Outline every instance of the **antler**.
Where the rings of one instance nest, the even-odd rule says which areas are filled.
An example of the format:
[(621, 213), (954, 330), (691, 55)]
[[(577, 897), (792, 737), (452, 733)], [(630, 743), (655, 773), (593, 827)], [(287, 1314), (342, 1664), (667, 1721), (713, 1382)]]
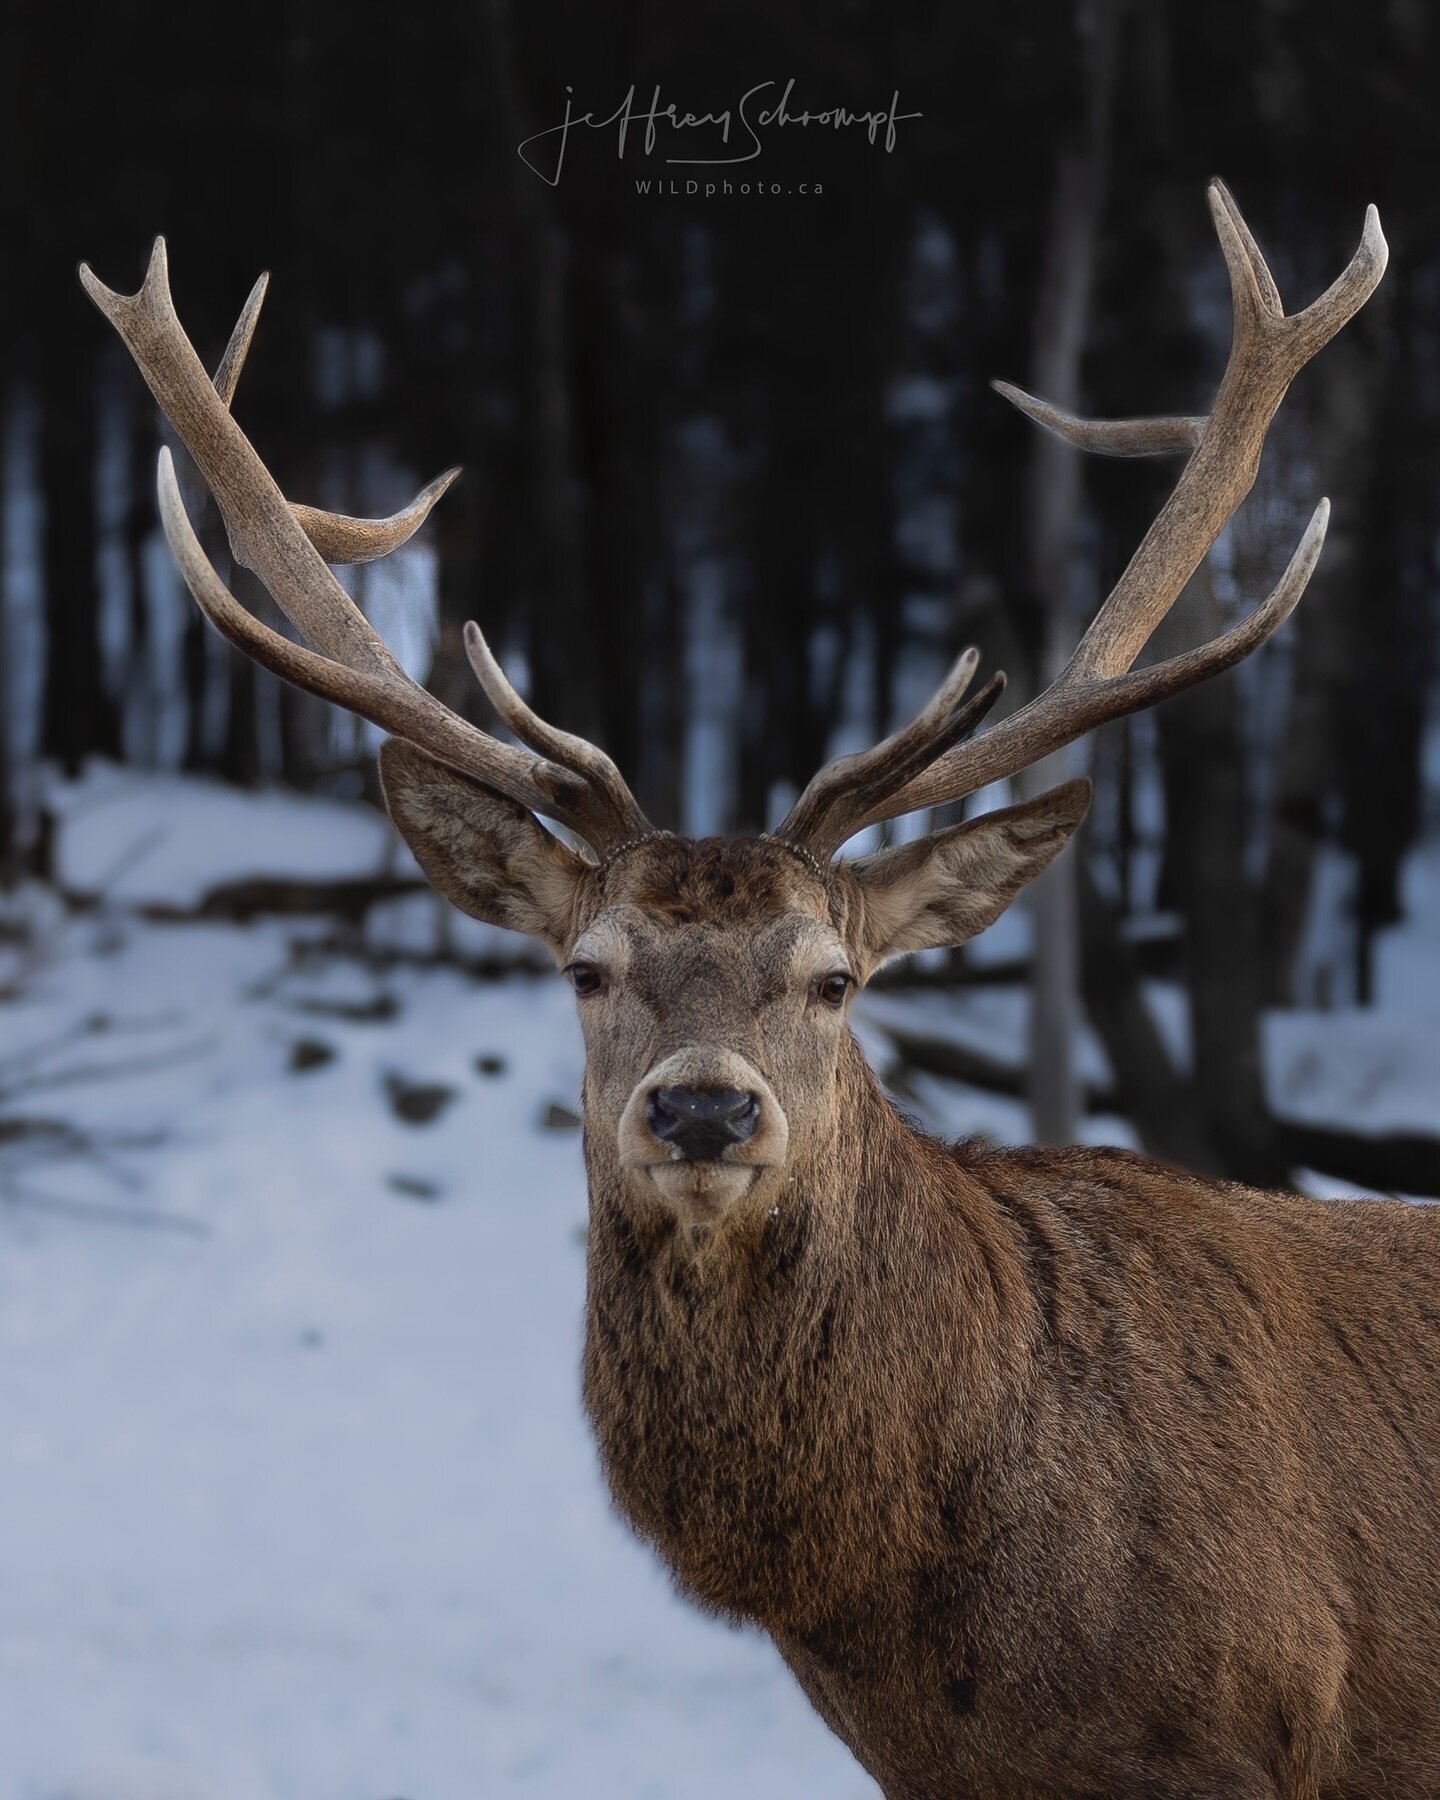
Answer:
[(652, 829), (614, 764), (600, 749), (545, 725), (510, 688), (474, 623), (466, 627), (467, 646), (498, 712), (531, 749), (504, 744), (459, 716), (407, 676), (328, 568), (327, 562), (360, 562), (385, 554), (410, 538), (459, 471), (447, 470), (390, 520), (364, 520), (289, 504), (229, 411), (265, 293), (263, 276), (249, 295), (212, 383), (178, 320), (170, 294), (165, 243), (159, 238), (139, 293), (125, 297), (105, 287), (84, 264), (79, 274), (86, 291), (121, 336), (165, 415), (206, 479), (221, 511), (236, 561), (253, 570), (309, 645), (293, 641), (259, 621), (232, 596), (207, 559), (184, 506), (168, 449), (160, 451), (158, 482), (161, 521), (172, 552), (191, 593), (217, 628), (252, 658), (286, 680), (345, 707), (534, 811), (555, 819), (603, 856), (617, 844)]
[[(1375, 207), (1368, 207), (1361, 242), (1347, 269), (1321, 297), (1298, 314), (1285, 316), (1272, 276), (1230, 193), (1218, 179), (1207, 190), (1210, 208), (1230, 276), (1234, 329), (1229, 361), (1209, 416), (1103, 421), (1082, 420), (1003, 382), (993, 385), (1022, 412), (1080, 448), (1123, 457), (1192, 452), (1177, 484), (1060, 676), (1041, 695), (970, 742), (953, 733), (953, 673), (917, 721), (864, 757), (840, 759), (820, 770), (777, 831), (827, 857), (864, 826), (964, 797), (1045, 757), (1105, 721), (1144, 709), (1236, 664), (1267, 639), (1297, 605), (1321, 550), (1330, 506), (1322, 498), (1278, 586), (1244, 621), (1203, 646), (1138, 671), (1132, 665), (1253, 485), (1267, 429), (1296, 373), (1358, 312), (1382, 278), (1388, 254)], [(916, 766), (922, 742), (931, 752)]]

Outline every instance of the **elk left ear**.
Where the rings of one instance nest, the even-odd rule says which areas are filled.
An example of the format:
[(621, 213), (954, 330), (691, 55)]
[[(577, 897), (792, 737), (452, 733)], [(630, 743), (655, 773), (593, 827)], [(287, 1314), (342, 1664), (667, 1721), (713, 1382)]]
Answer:
[(414, 744), (392, 736), (380, 748), (380, 774), (389, 815), (432, 885), (461, 911), (476, 919), (530, 935), (544, 942), (559, 962), (574, 933), (593, 880), (593, 867), (548, 832), (523, 806), (441, 762)]
[(954, 946), (973, 937), (997, 919), (1024, 886), (1040, 874), (1060, 852), (1086, 814), (1093, 793), (1090, 781), (1078, 778), (1034, 799), (850, 863), (846, 868), (852, 884), (852, 931), (867, 974), (888, 959), (922, 949)]

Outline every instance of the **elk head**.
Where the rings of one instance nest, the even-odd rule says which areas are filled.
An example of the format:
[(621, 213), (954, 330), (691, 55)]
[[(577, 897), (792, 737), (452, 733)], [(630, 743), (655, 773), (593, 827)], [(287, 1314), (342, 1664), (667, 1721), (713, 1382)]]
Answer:
[(205, 557), (180, 497), (168, 450), (159, 455), (159, 503), (165, 534), (190, 590), (215, 626), (263, 666), (388, 730), (380, 768), (390, 814), (432, 883), (465, 913), (540, 938), (570, 976), (587, 1045), (586, 1103), (588, 1152), (635, 1205), (699, 1226), (752, 1215), (835, 1136), (849, 998), (888, 957), (958, 943), (986, 927), (1057, 854), (1085, 814), (1090, 785), (1076, 780), (1025, 803), (853, 861), (833, 857), (864, 826), (956, 801), (1037, 761), (1103, 722), (1147, 707), (1237, 663), (1272, 634), (1298, 602), (1321, 549), (1329, 504), (1322, 500), (1276, 589), (1250, 616), (1208, 644), (1137, 671), (1134, 662), (1253, 483), (1266, 430), (1295, 374), (1362, 305), (1382, 276), (1387, 253), (1373, 207), (1352, 264), (1325, 295), (1297, 315), (1284, 315), (1271, 275), (1232, 198), (1218, 181), (1208, 195), (1233, 291), (1233, 347), (1215, 405), (1209, 416), (1098, 422), (1077, 419), (1001, 383), (996, 386), (1024, 412), (1080, 447), (1118, 455), (1190, 454), (1178, 483), (1066, 667), (1050, 688), (981, 735), (973, 735), (1004, 687), (1001, 675), (968, 699), (979, 655), (967, 649), (919, 717), (878, 747), (824, 767), (773, 833), (751, 839), (690, 841), (654, 829), (604, 752), (540, 719), (509, 683), (476, 624), (466, 626), (467, 652), (482, 689), (517, 743), (505, 743), (456, 715), (404, 674), (326, 565), (371, 559), (405, 541), (455, 474), (443, 475), (393, 520), (360, 521), (288, 504), (228, 410), (265, 288), (257, 283), (212, 382), (182, 330), (170, 300), (163, 239), (137, 296), (118, 296), (81, 268), (86, 291), (114, 325), (218, 501), (236, 558), (256, 571), (306, 644), (264, 626), (232, 597)]
[[(850, 997), (882, 961), (909, 950), (956, 943), (985, 927), (1054, 856), (1085, 813), (1089, 783), (1075, 781), (1037, 800), (844, 865), (824, 863), (800, 836), (690, 840), (650, 830), (596, 846), (593, 858), (563, 844), (522, 808), (404, 742), (390, 740), (381, 753), (381, 772), (390, 813), (433, 884), (465, 913), (545, 940), (575, 990), (587, 1050), (586, 1115), (590, 1154), (633, 1188), (638, 1205), (654, 1198), (690, 1224), (710, 1223), (741, 1200), (766, 1208), (793, 1165), (823, 1153), (837, 1120), (836, 1083)], [(471, 654), (493, 692), (499, 692), (479, 635), (471, 630)]]

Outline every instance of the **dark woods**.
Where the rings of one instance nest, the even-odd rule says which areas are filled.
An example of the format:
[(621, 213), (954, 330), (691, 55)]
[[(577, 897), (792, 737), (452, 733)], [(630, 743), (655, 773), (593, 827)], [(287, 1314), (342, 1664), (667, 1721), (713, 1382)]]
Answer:
[[(450, 702), (480, 713), (458, 632), (475, 615), (548, 716), (605, 744), (653, 818), (699, 831), (761, 826), (836, 745), (879, 735), (918, 702), (962, 642), (976, 641), (1021, 697), (1067, 648), (1135, 545), (1172, 477), (1162, 466), (1087, 464), (1041, 444), (986, 384), (1003, 375), (1098, 415), (1204, 409), (1229, 336), (1223, 271), (1203, 202), (1207, 176), (1226, 176), (1296, 306), (1343, 268), (1374, 199), (1394, 252), (1382, 293), (1295, 388), (1247, 511), (1176, 615), (1189, 637), (1268, 591), (1320, 493), (1335, 503), (1329, 546), (1297, 621), (1261, 660), (1094, 745), (1098, 805), (1047, 943), (1076, 923), (1079, 988), (1148, 1147), (1195, 1166), (1282, 1184), (1299, 1161), (1388, 1185), (1354, 1145), (1297, 1140), (1265, 1108), (1257, 1048), (1263, 1007), (1369, 998), (1374, 934), (1399, 915), (1398, 872), (1421, 824), (1421, 755), (1433, 612), (1433, 486), (1440, 459), (1437, 29), (1424, 4), (1049, 4), (773, 10), (434, 2), (417, 8), (258, 3), (239, 32), (216, 10), (135, 4), (75, 13), (18, 0), (4, 25), (4, 398), (6, 725), (0, 773), (0, 852), (11, 875), (44, 863), (42, 758), (73, 772), (91, 755), (347, 793), (373, 781), (373, 755), (354, 726), (230, 656), (179, 591), (154, 525), (154, 407), (73, 277), (81, 256), (116, 287), (135, 288), (154, 232), (167, 232), (180, 315), (213, 359), (259, 269), (274, 281), (236, 411), (293, 498), (347, 511), (387, 513), (450, 461), (467, 470), (408, 560), (356, 576), (379, 621)], [(785, 128), (736, 168), (665, 167), (663, 154), (712, 155), (713, 145), (596, 131), (573, 134), (557, 186), (536, 178), (515, 148), (574, 106), (608, 116), (630, 87), (700, 114), (795, 76), (792, 106), (915, 111), (888, 155), (859, 129)], [(1157, 1037), (1139, 987), (1149, 972), (1183, 976), (1192, 1000), (1194, 1084)], [(731, 181), (732, 195), (655, 193), (684, 180)], [(742, 179), (824, 192), (739, 193)]]

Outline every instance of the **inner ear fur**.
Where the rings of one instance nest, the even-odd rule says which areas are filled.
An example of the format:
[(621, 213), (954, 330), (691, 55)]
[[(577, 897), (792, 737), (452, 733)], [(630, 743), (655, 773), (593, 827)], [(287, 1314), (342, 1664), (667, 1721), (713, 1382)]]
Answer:
[(1090, 781), (1077, 778), (1034, 799), (852, 862), (846, 867), (851, 894), (849, 931), (867, 975), (883, 962), (916, 950), (954, 946), (970, 939), (996, 920), (1026, 884), (1042, 873), (1067, 842), (1088, 811), (1092, 792)]
[(593, 888), (594, 868), (542, 826), (528, 810), (403, 740), (391, 738), (383, 744), (378, 758), (382, 787), (389, 815), (431, 884), (458, 909), (472, 917), (541, 939), (559, 960), (579, 930), (586, 900)]

